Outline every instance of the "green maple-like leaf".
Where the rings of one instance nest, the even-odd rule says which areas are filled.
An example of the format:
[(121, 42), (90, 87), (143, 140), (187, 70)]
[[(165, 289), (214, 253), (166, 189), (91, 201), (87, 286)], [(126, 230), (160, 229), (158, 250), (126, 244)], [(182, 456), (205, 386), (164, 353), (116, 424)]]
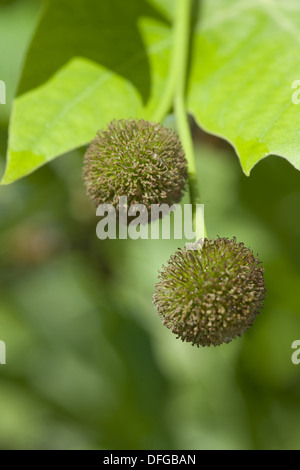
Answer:
[(115, 118), (137, 118), (152, 119), (160, 105), (161, 97), (164, 92), (169, 65), (171, 27), (160, 11), (143, 0), (133, 0), (126, 5), (122, 0), (73, 2), (73, 0), (52, 0), (46, 8), (44, 14), (29, 51), (19, 88), (19, 95), (14, 103), (10, 126), (10, 136), (6, 170), (2, 183), (8, 184), (28, 174), (61, 154), (88, 143), (102, 127)]
[[(167, 110), (164, 99), (168, 94), (169, 80), (174, 69), (170, 68), (170, 51), (172, 46), (173, 32), (169, 22), (174, 20), (177, 2), (169, 0), (132, 0), (126, 3), (121, 0), (75, 2), (71, 0), (53, 0), (46, 4), (44, 15), (29, 50), (11, 119), (7, 167), (2, 183), (7, 184), (30, 173), (43, 164), (72, 149), (88, 143), (99, 129), (115, 118), (142, 118), (152, 120), (162, 118)], [(228, 140), (235, 147), (245, 173), (249, 174), (253, 166), (261, 159), (271, 154), (277, 154), (288, 160), (300, 170), (300, 128), (298, 121), (300, 107), (292, 99), (298, 91), (293, 88), (300, 78), (299, 54), (300, 30), (300, 7), (296, 0), (253, 0), (207, 0), (200, 3), (199, 19), (194, 32), (190, 71), (187, 93), (187, 109), (204, 129)]]
[(196, 29), (188, 94), (188, 108), (202, 127), (209, 132), (227, 139), (235, 148), (244, 171), (248, 175), (255, 164), (261, 159), (271, 154), (282, 156), (300, 170), (300, 107), (292, 102), (292, 95), (297, 91), (291, 87), (300, 76), (299, 48), (300, 44), (300, 3), (296, 0), (214, 0), (204, 2)]

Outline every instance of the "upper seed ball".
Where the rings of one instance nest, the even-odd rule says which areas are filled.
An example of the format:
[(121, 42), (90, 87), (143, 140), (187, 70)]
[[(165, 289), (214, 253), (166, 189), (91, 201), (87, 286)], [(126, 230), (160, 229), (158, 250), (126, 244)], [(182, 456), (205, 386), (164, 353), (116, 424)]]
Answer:
[(215, 240), (205, 239), (202, 248), (195, 250), (179, 249), (170, 259), (159, 276), (159, 281), (156, 285), (153, 300), (162, 319), (164, 324), (183, 340), (199, 346), (218, 345), (229, 342), (236, 337), (242, 335), (251, 325), (262, 307), (265, 295), (264, 271), (258, 259), (254, 256), (253, 252), (242, 243), (237, 243), (236, 239), (219, 238)]
[(88, 195), (97, 206), (106, 203), (112, 204), (119, 211), (119, 196), (127, 196), (128, 206), (135, 204), (144, 204), (148, 210), (151, 204), (160, 204), (164, 203), (171, 205), (180, 201), (187, 181), (187, 165), (182, 146), (175, 132), (158, 124), (140, 120), (115, 120), (110, 123), (106, 129), (99, 132), (87, 150), (84, 159), (83, 176)]

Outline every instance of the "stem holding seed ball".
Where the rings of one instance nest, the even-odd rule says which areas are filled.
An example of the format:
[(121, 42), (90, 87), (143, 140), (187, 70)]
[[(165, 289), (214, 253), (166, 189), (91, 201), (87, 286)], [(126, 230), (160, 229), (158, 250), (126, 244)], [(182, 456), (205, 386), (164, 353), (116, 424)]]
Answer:
[[(160, 117), (164, 112), (168, 112), (172, 99), (174, 99), (174, 107), (177, 120), (178, 130), (183, 146), (188, 164), (190, 198), (193, 210), (193, 228), (196, 229), (196, 204), (201, 204), (200, 199), (195, 161), (193, 142), (191, 135), (185, 104), (186, 81), (190, 32), (191, 0), (178, 0), (178, 6), (175, 20), (174, 33), (174, 45), (172, 53), (171, 66), (165, 98), (158, 111), (157, 116)], [(202, 237), (200, 234), (196, 233), (196, 240)], [(205, 237), (207, 236), (205, 226), (204, 228)]]
[[(188, 164), (190, 200), (191, 199), (193, 214), (193, 228), (196, 229), (196, 204), (200, 202), (200, 197), (198, 185), (193, 142), (185, 106), (186, 96), (186, 82), (188, 59), (189, 42), (190, 32), (191, 0), (178, 0), (178, 8), (175, 29), (175, 51), (177, 59), (177, 84), (174, 103), (175, 112), (177, 120), (179, 133), (183, 146)], [(200, 234), (196, 234), (196, 240), (200, 239)], [(206, 230), (204, 226), (205, 238), (206, 236)]]

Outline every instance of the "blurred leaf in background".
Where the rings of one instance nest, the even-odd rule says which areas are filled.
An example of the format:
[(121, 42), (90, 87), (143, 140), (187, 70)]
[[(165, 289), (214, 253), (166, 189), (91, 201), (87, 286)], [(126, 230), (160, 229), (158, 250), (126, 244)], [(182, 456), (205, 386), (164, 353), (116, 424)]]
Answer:
[(6, 100), (7, 106), (1, 106), (0, 113), (0, 123), (5, 124), (9, 118), (12, 102), (16, 92), (19, 77), (24, 60), (25, 53), (28, 46), (41, 11), (41, 1), (37, 0), (15, 1), (1, 0), (0, 5), (0, 51), (1, 63), (0, 67), (1, 79), (7, 84), (6, 95)]

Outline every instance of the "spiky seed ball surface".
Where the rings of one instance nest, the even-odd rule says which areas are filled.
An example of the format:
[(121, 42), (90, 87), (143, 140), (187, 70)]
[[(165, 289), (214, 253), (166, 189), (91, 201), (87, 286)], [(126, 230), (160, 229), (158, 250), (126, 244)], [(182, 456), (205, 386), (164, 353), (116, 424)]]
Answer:
[(264, 272), (259, 260), (254, 256), (253, 252), (242, 243), (237, 243), (236, 239), (219, 238), (215, 240), (205, 239), (202, 248), (195, 250), (180, 249), (169, 259), (168, 263), (160, 274), (159, 281), (156, 285), (153, 301), (164, 324), (183, 340), (198, 346), (215, 346), (229, 342), (236, 337), (242, 335), (252, 324), (263, 305), (265, 295)]
[(160, 125), (142, 120), (115, 120), (110, 123), (106, 129), (99, 132), (87, 150), (84, 159), (83, 176), (88, 195), (97, 206), (104, 203), (111, 203), (118, 210), (119, 196), (127, 196), (128, 206), (135, 204), (144, 204), (148, 209), (151, 204), (158, 204), (165, 203), (169, 205), (179, 202), (183, 194), (187, 180), (187, 165), (182, 146), (176, 133), (171, 130)]

